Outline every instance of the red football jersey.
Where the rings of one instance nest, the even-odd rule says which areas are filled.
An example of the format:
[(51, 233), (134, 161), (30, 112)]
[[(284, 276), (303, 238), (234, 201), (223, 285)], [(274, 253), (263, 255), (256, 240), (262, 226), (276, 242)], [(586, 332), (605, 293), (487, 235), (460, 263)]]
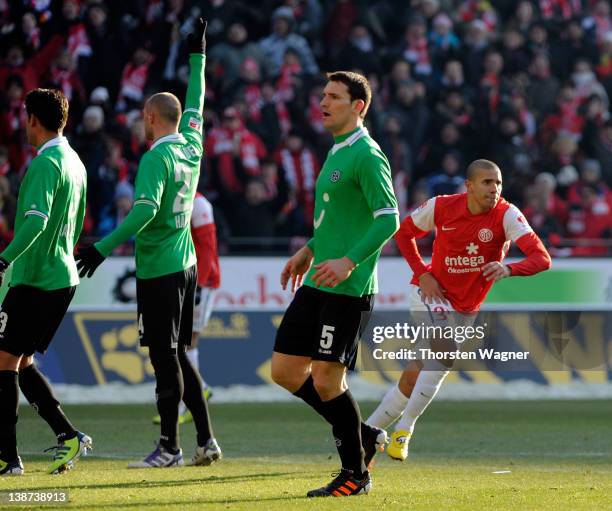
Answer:
[(431, 263), (420, 271), (411, 264), (415, 273), (412, 283), (418, 285), (418, 277), (425, 271), (430, 271), (446, 292), (446, 296), (455, 310), (462, 312), (473, 312), (479, 309), (494, 281), (487, 282), (481, 273), (485, 264), (494, 261), (502, 261), (508, 250), (511, 242), (515, 242), (523, 236), (534, 232), (519, 209), (502, 198), (493, 209), (485, 213), (474, 215), (467, 208), (467, 193), (453, 195), (438, 196), (428, 200), (404, 220), (400, 231), (415, 237), (420, 237), (435, 228), (436, 232)]
[(212, 205), (204, 196), (198, 192), (194, 199), (191, 223), (191, 232), (196, 252), (198, 268), (198, 286), (216, 289), (220, 286), (220, 269), (217, 249), (216, 226), (215, 227)]

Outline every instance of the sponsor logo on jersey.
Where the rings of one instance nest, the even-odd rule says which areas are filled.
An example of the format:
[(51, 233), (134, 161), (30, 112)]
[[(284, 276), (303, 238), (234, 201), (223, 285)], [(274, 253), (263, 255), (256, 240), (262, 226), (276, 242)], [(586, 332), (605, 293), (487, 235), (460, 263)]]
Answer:
[(482, 242), (487, 243), (485, 242), (490, 242), (493, 238), (493, 233), (490, 229), (486, 228), (484, 228), (479, 231), (478, 235), (478, 239)]
[(478, 254), (479, 246), (473, 242), (469, 242), (471, 243), (465, 247), (468, 256), (462, 256), (461, 255), (454, 257), (446, 256), (444, 261), (447, 268), (448, 273), (468, 273), (481, 271), (481, 266), (485, 264), (485, 260), (484, 256)]
[(455, 227), (450, 227), (442, 226), (442, 231), (447, 231), (454, 230), (457, 228)]
[(341, 178), (341, 171), (338, 169), (334, 170), (333, 170), (330, 176), (330, 181), (334, 183), (338, 182)]
[(478, 254), (479, 246), (472, 242), (467, 246), (465, 247), (468, 254), (469, 255), (474, 255)]
[(200, 130), (201, 126), (201, 122), (199, 119), (192, 117), (189, 118), (189, 124), (188, 122), (189, 127), (193, 129)]

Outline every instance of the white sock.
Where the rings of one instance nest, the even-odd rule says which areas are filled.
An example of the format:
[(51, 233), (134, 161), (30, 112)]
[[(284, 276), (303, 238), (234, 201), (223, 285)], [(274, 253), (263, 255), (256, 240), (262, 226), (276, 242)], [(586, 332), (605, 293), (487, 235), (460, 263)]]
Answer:
[(449, 372), (447, 368), (438, 362), (435, 368), (422, 369), (417, 378), (415, 385), (402, 416), (396, 425), (395, 430), (406, 430), (412, 433), (417, 420), (434, 398)]
[(185, 403), (182, 400), (179, 405), (179, 416), (185, 414), (187, 410)]
[(199, 351), (198, 346), (194, 348), (185, 352), (186, 356), (191, 363), (195, 371), (199, 373)]
[(381, 428), (386, 428), (394, 421), (401, 416), (407, 403), (409, 398), (403, 394), (397, 385), (396, 385), (389, 389), (374, 412), (370, 415), (365, 424)]

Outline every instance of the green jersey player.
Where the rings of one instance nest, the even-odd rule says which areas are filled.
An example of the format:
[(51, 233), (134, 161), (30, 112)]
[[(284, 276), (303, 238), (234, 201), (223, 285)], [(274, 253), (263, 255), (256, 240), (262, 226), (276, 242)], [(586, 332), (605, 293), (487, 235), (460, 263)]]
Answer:
[(41, 417), (46, 420), (59, 440), (49, 473), (57, 473), (71, 468), (77, 458), (91, 448), (91, 438), (75, 429), (64, 414), (47, 381), (34, 364), (33, 355), (36, 351), (44, 354), (67, 310), (79, 281), (73, 250), (82, 228), (85, 209), (86, 185), (86, 172), (83, 164), (62, 133), (68, 116), (68, 100), (59, 90), (37, 89), (28, 93), (25, 100), (27, 118), (26, 129), (28, 142), (37, 148), (38, 154), (32, 161), (20, 187), (15, 224), (15, 238), (0, 255), (0, 283), (6, 268), (13, 266), (9, 290), (2, 304), (0, 321), (0, 474), (23, 475), (23, 466), (17, 452), (16, 430), (19, 388)]
[(147, 346), (156, 379), (156, 396), (161, 428), (160, 442), (153, 452), (142, 460), (129, 464), (130, 468), (170, 467), (184, 464), (178, 437), (178, 405), (183, 400), (194, 418), (198, 434), (198, 446), (190, 464), (208, 465), (221, 457), (221, 452), (212, 434), (207, 405), (202, 393), (202, 382), (185, 355), (185, 346), (191, 344), (194, 302), (197, 280), (196, 257), (190, 230), (190, 221), (203, 151), (202, 136), (202, 113), (204, 97), (205, 23), (200, 19), (195, 33), (189, 36), (190, 72), (185, 109), (181, 116), (180, 101), (171, 93), (158, 93), (149, 98), (143, 109), (146, 137), (153, 142), (149, 151), (142, 157), (136, 177), (134, 208), (117, 229), (94, 245), (79, 251), (77, 258), (81, 276), (90, 275), (115, 248), (136, 235), (136, 258), (138, 325), (141, 346)]
[(335, 142), (328, 155), (316, 183), (313, 238), (288, 261), (281, 275), (283, 289), (291, 279), (293, 292), (304, 281), (287, 310), (278, 329), (272, 361), (272, 376), (274, 380), (310, 405), (331, 424), (342, 463), (342, 469), (337, 477), (326, 486), (309, 492), (308, 497), (354, 495), (368, 492), (372, 483), (367, 468), (376, 451), (386, 440), (386, 432), (362, 424), (359, 408), (346, 385), (346, 370), (355, 368), (362, 313), (371, 311), (374, 295), (377, 291), (376, 266), (382, 247), (399, 226), (397, 202), (393, 192), (389, 163), (385, 155), (363, 126), (363, 121), (371, 99), (370, 85), (362, 75), (350, 72), (336, 72), (329, 75), (321, 103), (325, 127), (332, 133)]

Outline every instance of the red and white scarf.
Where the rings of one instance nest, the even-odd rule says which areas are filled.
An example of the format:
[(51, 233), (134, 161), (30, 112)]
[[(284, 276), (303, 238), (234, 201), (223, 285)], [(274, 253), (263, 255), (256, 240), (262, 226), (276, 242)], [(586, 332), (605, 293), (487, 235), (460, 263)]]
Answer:
[(122, 74), (121, 85), (121, 97), (131, 99), (135, 101), (141, 101), (143, 97), (143, 92), (148, 76), (149, 64), (144, 64), (137, 66), (130, 62), (126, 65)]
[(92, 56), (92, 51), (86, 31), (83, 23), (79, 23), (74, 25), (69, 28), (68, 37), (67, 48), (73, 57), (77, 58), (80, 56)]
[(554, 17), (557, 12), (560, 14), (563, 19), (570, 19), (575, 15), (579, 15), (582, 10), (581, 0), (540, 0), (540, 10), (544, 19), (549, 19)]
[(317, 175), (316, 171), (314, 155), (309, 149), (304, 149), (298, 153), (293, 153), (286, 149), (282, 149), (280, 153), (280, 159), (289, 185), (295, 190), (298, 201), (304, 208), (304, 214), (306, 219), (311, 222), (314, 214), (314, 189)]

